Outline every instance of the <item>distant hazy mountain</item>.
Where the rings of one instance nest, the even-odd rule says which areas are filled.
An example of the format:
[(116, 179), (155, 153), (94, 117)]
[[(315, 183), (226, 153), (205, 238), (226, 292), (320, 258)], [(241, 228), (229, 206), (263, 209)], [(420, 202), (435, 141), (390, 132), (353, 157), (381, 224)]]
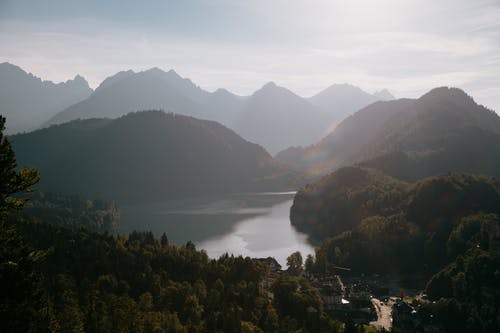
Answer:
[(326, 111), (330, 114), (330, 121), (340, 121), (351, 114), (372, 103), (381, 100), (391, 100), (395, 98), (387, 90), (383, 90), (372, 95), (355, 86), (347, 84), (334, 84), (308, 99), (310, 103)]
[(39, 78), (27, 73), (20, 68), (9, 63), (0, 63), (0, 114), (5, 115), (7, 119), (7, 133), (13, 133), (31, 130), (39, 126), (60, 111), (71, 105), (88, 97), (92, 92), (85, 79), (78, 75), (73, 80), (69, 80), (63, 83), (55, 84), (50, 81), (43, 81)]
[(385, 101), (396, 99), (394, 97), (387, 89), (383, 89), (383, 90), (378, 91), (373, 94), (374, 96), (380, 100)]
[(187, 79), (181, 78), (173, 69), (167, 72), (155, 68), (137, 73), (130, 71), (121, 72), (104, 80), (92, 95), (87, 99), (69, 107), (52, 118), (46, 125), (63, 123), (71, 120), (98, 117), (115, 118), (132, 111), (148, 109), (158, 109), (217, 121), (231, 128), (248, 140), (261, 144), (273, 154), (291, 145), (308, 145), (324, 136), (334, 124), (347, 115), (372, 102), (384, 98), (368, 94), (353, 86), (338, 85), (308, 100), (272, 83), (267, 84), (250, 96), (237, 96), (224, 89), (219, 89), (212, 93), (205, 91)]
[(391, 94), (386, 91), (381, 92), (379, 96), (371, 95), (356, 87), (347, 84), (339, 85), (333, 85), (320, 93), (308, 99), (298, 96), (286, 88), (278, 86), (274, 82), (269, 82), (252, 95), (245, 99), (238, 116), (232, 127), (243, 136), (253, 142), (261, 144), (274, 154), (287, 147), (294, 146), (303, 146), (317, 141), (329, 132), (337, 123), (348, 115), (367, 105), (379, 100), (386, 99)]
[(374, 103), (342, 121), (333, 132), (316, 144), (306, 148), (292, 148), (281, 152), (276, 158), (299, 169), (318, 174), (327, 173), (341, 166), (364, 161), (364, 165), (379, 168), (396, 177), (407, 179), (414, 179), (433, 174), (451, 171), (460, 171), (496, 175), (500, 174), (500, 117), (494, 112), (476, 104), (473, 99), (458, 88), (435, 88), (418, 99), (405, 99)]
[(149, 109), (160, 109), (169, 112), (213, 120), (232, 127), (245, 98), (237, 96), (224, 89), (219, 89), (212, 93), (203, 90), (188, 79), (182, 78), (173, 70), (166, 72), (156, 68), (151, 69), (137, 73), (131, 70), (120, 72), (105, 79), (88, 99), (69, 107), (52, 118), (45, 125), (59, 124), (76, 119), (101, 118), (116, 118), (133, 111)]
[(194, 97), (195, 92), (203, 92), (190, 82), (185, 81), (173, 71), (165, 72), (155, 68), (147, 71), (136, 73), (132, 71), (120, 72), (104, 80), (89, 98), (69, 107), (52, 118), (46, 125), (58, 124), (77, 119), (100, 118), (116, 118), (130, 112), (148, 109), (161, 109), (189, 115), (197, 115), (200, 108)]
[(327, 117), (320, 109), (315, 107), (303, 98), (286, 89), (278, 86), (274, 82), (269, 82), (251, 96), (247, 98), (239, 116), (233, 126), (236, 132), (240, 133), (244, 137), (250, 140), (261, 144), (274, 153), (285, 147), (292, 145), (297, 145), (314, 142), (320, 138), (326, 129), (325, 124)]
[(156, 111), (146, 111), (126, 115), (115, 120), (103, 119), (78, 120), (25, 134), (15, 135), (10, 138), (20, 165), (27, 165), (39, 168), (42, 176), (41, 189), (52, 192), (73, 193), (123, 201), (139, 201), (231, 191), (272, 190), (292, 189), (298, 187), (296, 175), (279, 166), (264, 149), (243, 139), (232, 131), (216, 122), (195, 119), (191, 117)]

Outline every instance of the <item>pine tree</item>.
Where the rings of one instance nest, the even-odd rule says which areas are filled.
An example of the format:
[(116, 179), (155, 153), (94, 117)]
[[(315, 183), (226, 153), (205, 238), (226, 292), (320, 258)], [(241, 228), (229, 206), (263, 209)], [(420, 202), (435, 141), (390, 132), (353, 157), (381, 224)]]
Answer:
[[(28, 247), (13, 225), (9, 221), (9, 214), (23, 207), (26, 200), (15, 196), (18, 194), (32, 191), (32, 186), (38, 182), (39, 178), (37, 169), (22, 169), (18, 171), (15, 155), (9, 142), (2, 133), (5, 128), (5, 117), (0, 115), (0, 242), (1, 246), (0, 253), (0, 332), (24, 332), (43, 331), (37, 327), (44, 327), (46, 317), (43, 313), (45, 308), (44, 299), (44, 292), (40, 287), (41, 278), (35, 267), (39, 261), (43, 260), (44, 251), (34, 251)], [(12, 216), (11, 220), (18, 222), (17, 217)]]
[(169, 244), (168, 238), (165, 232), (161, 235), (161, 237), (160, 241), (162, 246), (168, 246)]
[(4, 132), (6, 118), (0, 115), (0, 213), (4, 214), (12, 210), (22, 208), (26, 200), (15, 196), (16, 194), (29, 192), (33, 191), (32, 186), (36, 184), (40, 178), (37, 170), (33, 168), (23, 168), (18, 171), (15, 155), (10, 143), (3, 133)]

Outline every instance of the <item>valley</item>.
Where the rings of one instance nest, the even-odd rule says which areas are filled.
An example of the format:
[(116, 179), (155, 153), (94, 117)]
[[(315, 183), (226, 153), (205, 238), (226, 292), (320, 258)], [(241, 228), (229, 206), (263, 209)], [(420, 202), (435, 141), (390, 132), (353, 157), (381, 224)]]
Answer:
[[(500, 117), (459, 88), (437, 87), (415, 99), (396, 99), (387, 91), (369, 94), (351, 85), (334, 85), (308, 99), (270, 82), (250, 96), (236, 96), (222, 89), (209, 93), (173, 72), (155, 68), (141, 72), (123, 71), (104, 80), (97, 89), (35, 129), (7, 135), (2, 132), (0, 170), (2, 178), (0, 203), (1, 239), (4, 245), (1, 269), (7, 300), (20, 308), (4, 307), (13, 331), (55, 326), (54, 331), (134, 331), (198, 332), (371, 332), (376, 331), (489, 332), (497, 328), (500, 212)], [(35, 295), (45, 295), (40, 303), (33, 302)], [(0, 116), (3, 130), (9, 121)], [(330, 110), (337, 104), (339, 113)], [(163, 111), (174, 107), (178, 112)]]

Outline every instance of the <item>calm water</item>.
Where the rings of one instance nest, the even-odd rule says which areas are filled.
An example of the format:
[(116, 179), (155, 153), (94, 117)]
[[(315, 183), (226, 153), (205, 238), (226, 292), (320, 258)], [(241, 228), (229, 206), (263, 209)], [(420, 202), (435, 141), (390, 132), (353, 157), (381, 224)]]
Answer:
[(291, 226), (289, 219), (289, 211), (292, 204), (293, 192), (284, 193), (252, 193), (238, 194), (222, 197), (209, 197), (186, 200), (180, 200), (121, 207), (122, 214), (119, 233), (128, 233), (134, 230), (150, 230), (157, 236), (165, 232), (172, 243), (183, 244), (190, 240), (196, 244), (197, 248), (206, 250), (209, 256), (215, 258), (224, 253), (254, 257), (275, 257), (284, 268), (287, 256), (296, 251), (300, 251), (304, 258), (309, 254), (314, 252), (313, 248), (309, 243), (306, 235), (298, 232)]

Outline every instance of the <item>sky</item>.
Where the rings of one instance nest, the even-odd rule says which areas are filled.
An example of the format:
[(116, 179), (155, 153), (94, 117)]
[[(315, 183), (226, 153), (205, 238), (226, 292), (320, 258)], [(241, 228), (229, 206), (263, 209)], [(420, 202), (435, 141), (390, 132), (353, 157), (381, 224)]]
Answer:
[(81, 74), (94, 89), (105, 78), (122, 70), (132, 69), (137, 71), (157, 67), (167, 70), (172, 69), (210, 92), (222, 87), (241, 95), (249, 95), (270, 80), (284, 86), (307, 98), (334, 83), (355, 84), (370, 93), (387, 87), (396, 97), (417, 97), (436, 86), (455, 86), (463, 89), (478, 102), (499, 112), (500, 108), (500, 0), (236, 0), (129, 1), (71, 0), (0, 0), (0, 62), (8, 61), (43, 79), (60, 82)]

